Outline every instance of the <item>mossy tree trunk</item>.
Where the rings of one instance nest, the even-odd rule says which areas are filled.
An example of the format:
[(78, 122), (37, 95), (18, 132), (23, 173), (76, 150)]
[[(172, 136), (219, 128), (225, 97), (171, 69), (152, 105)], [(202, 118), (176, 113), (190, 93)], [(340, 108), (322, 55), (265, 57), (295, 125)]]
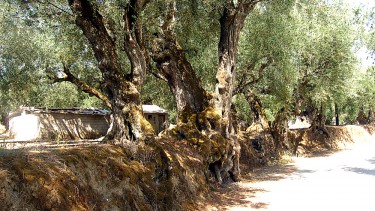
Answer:
[(158, 69), (158, 73), (154, 73), (157, 77), (161, 78), (167, 82), (171, 91), (175, 97), (176, 101), (179, 119), (179, 121), (185, 112), (200, 113), (208, 106), (210, 97), (203, 88), (200, 81), (190, 63), (187, 59), (183, 50), (179, 45), (175, 37), (172, 32), (168, 30), (164, 30), (164, 32), (158, 34), (154, 41), (152, 51), (152, 57), (156, 64)]
[(236, 77), (236, 60), (240, 33), (244, 25), (244, 22), (247, 16), (259, 1), (245, 0), (241, 1), (238, 1), (236, 5), (233, 1), (229, 1), (225, 6), (220, 19), (220, 36), (218, 48), (218, 60), (219, 58), (216, 80), (214, 104), (216, 111), (221, 114), (222, 118), (221, 123), (221, 132), (223, 136), (228, 137), (234, 132), (231, 121), (231, 103), (233, 94), (235, 77)]
[(245, 95), (245, 98), (248, 103), (250, 107), (252, 112), (253, 112), (254, 122), (259, 123), (260, 123), (263, 128), (263, 130), (265, 130), (269, 129), (269, 126), (267, 118), (262, 105), (260, 98), (252, 92), (251, 91), (247, 91)]
[(339, 126), (340, 125), (339, 114), (339, 109), (337, 103), (334, 104), (335, 112), (335, 122), (336, 126)]
[(136, 0), (132, 0), (124, 7), (124, 44), (123, 48), (127, 54), (131, 64), (131, 73), (127, 75), (125, 70), (121, 67), (119, 57), (117, 53), (115, 38), (108, 30), (110, 22), (104, 18), (94, 4), (89, 0), (69, 0), (69, 5), (75, 16), (75, 23), (81, 30), (90, 43), (107, 88), (107, 96), (111, 103), (113, 119), (110, 130), (105, 138), (111, 140), (122, 141), (140, 141), (143, 137), (143, 132), (141, 126), (141, 118), (143, 118), (141, 104), (140, 89), (142, 85), (145, 72), (147, 68), (148, 59), (143, 44), (140, 22), (138, 19), (139, 14), (143, 9), (148, 1)]
[[(156, 35), (153, 45), (152, 54), (152, 58), (156, 63), (159, 71), (154, 74), (168, 82), (170, 88), (176, 99), (179, 116), (180, 121), (193, 123), (190, 125), (196, 125), (198, 130), (212, 130), (216, 131), (230, 143), (230, 148), (227, 153), (219, 162), (215, 162), (214, 167), (216, 176), (220, 183), (222, 180), (221, 173), (230, 174), (234, 180), (238, 179), (239, 172), (239, 156), (240, 148), (235, 136), (235, 131), (232, 125), (231, 108), (231, 104), (234, 86), (236, 61), (237, 52), (240, 33), (244, 25), (245, 18), (259, 1), (247, 0), (241, 0), (236, 3), (232, 1), (228, 1), (225, 5), (220, 20), (221, 29), (220, 34), (220, 40), (218, 46), (218, 55), (217, 82), (213, 99), (205, 91), (181, 48), (171, 30), (171, 21), (173, 21), (174, 11), (172, 8), (164, 21), (163, 32)], [(209, 124), (202, 124), (202, 119), (208, 119), (210, 115), (215, 116), (215, 121), (208, 120)], [(188, 118), (183, 118), (187, 112)], [(195, 118), (190, 118), (191, 116), (195, 116)], [(209, 125), (209, 128), (204, 126)]]
[[(230, 166), (229, 172), (234, 180), (238, 180), (240, 172), (239, 164), (240, 150), (240, 146), (235, 135), (235, 129), (233, 128), (233, 124), (231, 108), (234, 89), (234, 84), (236, 77), (236, 62), (240, 33), (244, 25), (245, 19), (259, 1), (257, 0), (240, 0), (236, 2), (229, 1), (225, 4), (220, 19), (220, 37), (218, 45), (218, 65), (216, 77), (215, 93), (214, 94), (213, 105), (215, 112), (221, 116), (219, 126), (217, 129), (220, 134), (229, 140), (232, 147), (232, 152), (227, 158), (227, 162)], [(222, 166), (222, 168), (229, 168), (226, 166)]]
[(275, 146), (275, 153), (277, 153), (286, 143), (286, 137), (288, 128), (287, 125), (287, 120), (288, 116), (287, 112), (285, 108), (283, 108), (279, 110), (276, 116), (274, 121), (271, 123), (270, 127), (270, 131), (272, 136), (274, 140)]

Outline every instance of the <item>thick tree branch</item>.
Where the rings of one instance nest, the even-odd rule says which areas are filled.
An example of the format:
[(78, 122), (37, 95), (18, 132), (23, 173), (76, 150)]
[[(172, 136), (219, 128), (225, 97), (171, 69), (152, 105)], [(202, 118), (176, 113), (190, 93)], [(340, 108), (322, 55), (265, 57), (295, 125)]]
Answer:
[(162, 74), (163, 73), (153, 71), (149, 71), (153, 76), (163, 81), (168, 82), (167, 78)]
[(162, 29), (164, 33), (168, 33), (173, 30), (173, 26), (175, 21), (176, 7), (176, 2), (174, 1), (171, 3), (170, 3), (168, 7), (169, 7), (168, 12), (164, 20), (164, 22), (162, 26)]
[(148, 0), (131, 0), (124, 9), (124, 14), (123, 18), (124, 22), (124, 29), (125, 33), (124, 38), (124, 49), (130, 61), (131, 65), (130, 79), (140, 90), (146, 73), (146, 72), (150, 67), (150, 61), (148, 53), (146, 49), (145, 49), (142, 31), (142, 22), (140, 17), (141, 13), (150, 1)]
[(230, 0), (231, 1), (226, 1), (220, 19), (220, 35), (218, 47), (218, 68), (216, 76), (214, 107), (218, 113), (222, 114), (222, 119), (221, 133), (228, 138), (233, 131), (234, 131), (231, 124), (231, 101), (234, 91), (234, 84), (236, 77), (236, 62), (240, 33), (244, 25), (245, 19), (254, 8), (256, 4), (262, 0), (240, 0), (236, 1)]
[(46, 1), (38, 0), (36, 1), (42, 4), (50, 5), (57, 9), (58, 10), (69, 15), (69, 16), (73, 16), (73, 14), (71, 12), (64, 9), (60, 7), (55, 4), (50, 2), (51, 1)]
[(201, 83), (194, 70), (187, 58), (183, 50), (179, 45), (176, 38), (170, 30), (165, 33), (160, 33), (155, 37), (152, 49), (152, 58), (158, 68), (158, 72), (154, 74), (157, 77), (168, 81), (168, 84), (177, 101), (177, 108), (180, 115), (185, 109), (189, 108), (195, 112), (201, 112), (204, 110), (208, 100), (208, 95), (201, 85)]
[(116, 81), (120, 79), (125, 80), (125, 75), (123, 71), (119, 62), (119, 58), (116, 51), (116, 45), (113, 39), (110, 35), (105, 26), (105, 22), (103, 17), (95, 7), (90, 0), (69, 0), (69, 4), (76, 16), (76, 23), (82, 30), (85, 36), (89, 41), (91, 43), (94, 54), (99, 64), (99, 68), (103, 74), (104, 80)]
[(63, 68), (63, 72), (65, 75), (64, 77), (60, 78), (61, 77), (56, 77), (54, 78), (54, 82), (65, 82), (63, 81), (69, 82), (75, 85), (82, 91), (88, 94), (92, 95), (96, 97), (102, 101), (111, 109), (112, 109), (112, 105), (110, 99), (105, 95), (101, 92), (95, 88), (89, 85), (85, 82), (79, 79), (71, 73), (70, 69), (64, 63)]
[(197, 113), (201, 112), (205, 109), (210, 97), (203, 87), (192, 66), (188, 60), (183, 49), (181, 48), (173, 31), (173, 26), (176, 10), (175, 0), (168, 4), (167, 13), (161, 27), (162, 30), (155, 34), (152, 46), (152, 52), (151, 56), (157, 67), (158, 71), (152, 74), (158, 78), (167, 81), (170, 89), (176, 98), (176, 102), (179, 115), (182, 116), (183, 112), (188, 110)]
[[(143, 48), (143, 44), (141, 38), (141, 30), (140, 13), (148, 1), (144, 0), (131, 0), (126, 4), (124, 18), (125, 23), (124, 30), (124, 49), (131, 63), (131, 68), (130, 75), (126, 75), (126, 71), (122, 68), (115, 40), (111, 35), (107, 29), (112, 27), (100, 13), (94, 1), (90, 0), (68, 0), (70, 6), (76, 17), (76, 25), (82, 29), (83, 33), (90, 43), (94, 52), (95, 57), (98, 62), (98, 66), (106, 83), (108, 90), (108, 97), (112, 103), (113, 124), (106, 136), (107, 141), (114, 139), (121, 142), (126, 141), (141, 141), (144, 136), (142, 126), (142, 113), (140, 92), (147, 67), (147, 56)], [(136, 30), (138, 35), (134, 35)]]
[[(273, 62), (273, 60), (268, 59), (268, 61), (260, 65), (257, 71), (258, 72), (258, 76), (256, 79), (254, 75), (252, 75), (252, 79), (251, 81), (247, 81), (247, 76), (241, 77), (241, 79), (234, 91), (234, 95), (241, 93), (244, 93), (249, 87), (254, 85), (255, 84), (259, 83), (259, 81), (263, 79), (266, 68), (270, 66)], [(249, 67), (253, 67), (252, 65)]]

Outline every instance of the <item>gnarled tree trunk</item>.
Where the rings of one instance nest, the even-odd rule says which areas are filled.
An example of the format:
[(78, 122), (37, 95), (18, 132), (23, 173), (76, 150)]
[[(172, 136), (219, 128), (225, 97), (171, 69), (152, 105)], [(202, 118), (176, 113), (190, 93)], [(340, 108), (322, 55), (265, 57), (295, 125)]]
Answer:
[(335, 110), (335, 125), (338, 126), (340, 125), (339, 116), (339, 109), (337, 103), (334, 104)]
[(258, 96), (256, 96), (253, 92), (249, 91), (245, 93), (245, 98), (249, 105), (253, 114), (254, 118), (254, 122), (257, 123), (261, 124), (263, 130), (268, 130), (269, 128), (269, 126), (266, 115), (263, 108), (262, 104)]
[[(220, 19), (220, 37), (218, 47), (218, 65), (216, 77), (216, 81), (214, 101), (214, 107), (216, 112), (220, 114), (221, 118), (218, 130), (225, 138), (229, 139), (233, 151), (227, 158), (230, 168), (229, 172), (234, 180), (238, 179), (240, 172), (239, 164), (240, 150), (240, 146), (236, 138), (232, 122), (231, 109), (234, 85), (236, 74), (236, 60), (238, 48), (240, 33), (244, 25), (246, 17), (259, 1), (257, 0), (241, 0), (236, 2), (228, 0), (223, 9), (223, 12)], [(229, 167), (225, 165), (221, 167), (225, 169)]]
[(108, 90), (108, 98), (111, 102), (113, 120), (111, 125), (111, 129), (106, 136), (107, 139), (114, 139), (121, 142), (126, 141), (140, 141), (143, 137), (143, 132), (141, 126), (141, 119), (143, 118), (141, 104), (140, 88), (143, 82), (143, 77), (147, 67), (147, 56), (142, 45), (141, 27), (135, 27), (139, 23), (137, 19), (140, 13), (148, 1), (136, 0), (131, 0), (125, 8), (124, 14), (125, 27), (124, 48), (131, 63), (131, 70), (130, 75), (125, 75), (125, 70), (121, 67), (116, 47), (115, 38), (111, 36), (106, 26), (108, 22), (100, 13), (91, 0), (69, 0), (69, 4), (76, 17), (76, 25), (81, 28), (85, 37), (87, 38), (91, 45), (100, 70)]
[(271, 123), (270, 127), (270, 131), (272, 136), (274, 140), (275, 146), (275, 154), (276, 154), (284, 147), (288, 148), (286, 141), (288, 129), (287, 122), (287, 116), (288, 118), (287, 112), (285, 108), (283, 108), (279, 110), (274, 121)]
[[(172, 7), (170, 13), (164, 21), (163, 32), (157, 34), (153, 44), (152, 55), (153, 60), (156, 62), (159, 72), (154, 74), (168, 82), (170, 88), (176, 99), (179, 116), (179, 120), (185, 123), (192, 123), (189, 125), (195, 125), (197, 129), (201, 131), (205, 130), (205, 134), (217, 134), (218, 131), (222, 138), (216, 138), (216, 141), (227, 142), (228, 150), (219, 160), (211, 160), (210, 166), (214, 171), (219, 182), (222, 181), (222, 174), (231, 175), (234, 180), (237, 180), (239, 175), (239, 156), (240, 148), (232, 129), (231, 106), (235, 76), (236, 57), (240, 32), (244, 25), (245, 18), (259, 1), (244, 0), (237, 3), (229, 1), (224, 8), (220, 22), (221, 26), (219, 47), (219, 65), (217, 71), (217, 80), (215, 97), (212, 101), (211, 98), (202, 87), (200, 82), (173, 34), (169, 26), (173, 18), (174, 12)], [(203, 119), (207, 119), (211, 115), (216, 117), (214, 121), (208, 120), (209, 124), (201, 124)], [(191, 113), (185, 120), (184, 113)], [(184, 138), (188, 135), (184, 133)], [(214, 137), (210, 135), (210, 139)], [(213, 155), (205, 155), (210, 157)]]
[(159, 70), (159, 77), (167, 81), (171, 91), (175, 97), (176, 100), (179, 117), (188, 110), (194, 113), (201, 113), (208, 105), (210, 97), (203, 88), (199, 79), (196, 75), (182, 48), (179, 45), (171, 31), (165, 31), (161, 33), (155, 38), (152, 51), (152, 58), (156, 63)]
[(323, 103), (321, 103), (319, 110), (315, 108), (312, 115), (312, 120), (311, 127), (313, 132), (318, 132), (325, 135), (326, 137), (330, 137), (330, 135), (327, 129), (326, 130), (326, 126), (325, 121), (326, 123), (325, 107)]
[(221, 128), (221, 134), (228, 138), (233, 131), (231, 121), (231, 113), (230, 111), (236, 73), (236, 59), (238, 47), (240, 33), (244, 25), (244, 22), (247, 16), (254, 7), (259, 1), (245, 1), (238, 1), (237, 5), (231, 1), (224, 7), (224, 10), (220, 19), (220, 38), (218, 48), (218, 54), (219, 62), (216, 76), (215, 97), (215, 109), (222, 115)]

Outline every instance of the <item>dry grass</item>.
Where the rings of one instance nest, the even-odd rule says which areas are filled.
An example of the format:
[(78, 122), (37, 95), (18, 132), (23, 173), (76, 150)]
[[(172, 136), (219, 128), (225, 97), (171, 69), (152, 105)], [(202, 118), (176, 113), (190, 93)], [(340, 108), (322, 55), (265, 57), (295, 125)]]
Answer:
[[(183, 208), (192, 209), (195, 205), (193, 200), (203, 192), (206, 182), (202, 163), (197, 155), (182, 146), (168, 147), (162, 148), (156, 143), (142, 146), (125, 148), (118, 146), (100, 144), (96, 145), (65, 148), (48, 148), (36, 150), (24, 149), (1, 149), (0, 155), (0, 210), (135, 210), (165, 210), (171, 208), (179, 210)], [(165, 142), (166, 147), (174, 144)]]
[[(200, 148), (191, 141), (163, 138), (157, 141), (151, 140), (143, 145), (131, 145), (124, 147), (101, 144), (69, 147), (61, 145), (50, 147), (36, 147), (16, 149), (0, 149), (0, 210), (151, 210), (196, 210), (196, 200), (203, 197), (212, 188), (217, 192), (207, 197), (211, 204), (221, 200), (225, 203), (235, 204), (248, 203), (244, 198), (243, 192), (254, 194), (263, 190), (241, 188), (239, 193), (235, 183), (227, 187), (217, 187), (208, 185), (210, 174), (207, 167), (207, 159), (201, 154), (217, 148)], [(281, 179), (294, 170), (292, 166), (287, 165), (291, 158), (291, 154), (286, 153), (279, 162), (273, 162), (273, 154), (267, 151), (274, 148), (270, 138), (265, 134), (263, 138), (263, 148), (256, 150), (251, 142), (247, 142), (245, 135), (240, 141), (243, 151), (241, 159), (243, 169), (248, 169), (242, 173), (244, 180), (255, 181)], [(375, 131), (375, 127), (371, 126), (363, 129), (349, 127), (329, 128), (331, 136), (327, 138), (301, 130), (294, 133), (296, 138), (294, 142), (297, 147), (303, 148), (305, 152), (312, 152), (318, 150), (339, 148), (341, 143), (349, 144), (362, 139), (352, 140), (356, 137), (365, 137), (366, 131)], [(267, 205), (262, 203), (250, 204), (251, 208), (261, 208)], [(273, 164), (271, 168), (253, 168), (265, 164)], [(213, 142), (206, 142), (211, 144), (215, 146)]]

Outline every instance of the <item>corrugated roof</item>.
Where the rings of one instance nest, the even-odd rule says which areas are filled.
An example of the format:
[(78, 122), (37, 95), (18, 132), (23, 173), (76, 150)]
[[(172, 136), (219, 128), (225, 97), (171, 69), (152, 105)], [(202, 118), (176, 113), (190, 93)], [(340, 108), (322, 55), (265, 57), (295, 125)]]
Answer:
[[(74, 108), (76, 107), (70, 108), (56, 108), (36, 107), (22, 107), (17, 111), (15, 112), (10, 114), (9, 116), (13, 116), (18, 115), (23, 112), (30, 113), (56, 113), (77, 114), (82, 114), (101, 115), (106, 115), (110, 114), (110, 111), (104, 109), (90, 108), (92, 109)], [(156, 105), (142, 105), (143, 114), (144, 113), (153, 113), (164, 114), (168, 114), (168, 112), (164, 109)]]
[(162, 108), (156, 105), (142, 105), (143, 113), (152, 113), (167, 114), (168, 112)]
[(38, 113), (61, 113), (74, 114), (78, 114), (105, 115), (109, 114), (110, 112), (104, 109), (100, 109), (92, 108), (88, 109), (78, 108), (72, 107), (74, 108), (56, 108), (36, 107), (22, 107), (19, 112)]

